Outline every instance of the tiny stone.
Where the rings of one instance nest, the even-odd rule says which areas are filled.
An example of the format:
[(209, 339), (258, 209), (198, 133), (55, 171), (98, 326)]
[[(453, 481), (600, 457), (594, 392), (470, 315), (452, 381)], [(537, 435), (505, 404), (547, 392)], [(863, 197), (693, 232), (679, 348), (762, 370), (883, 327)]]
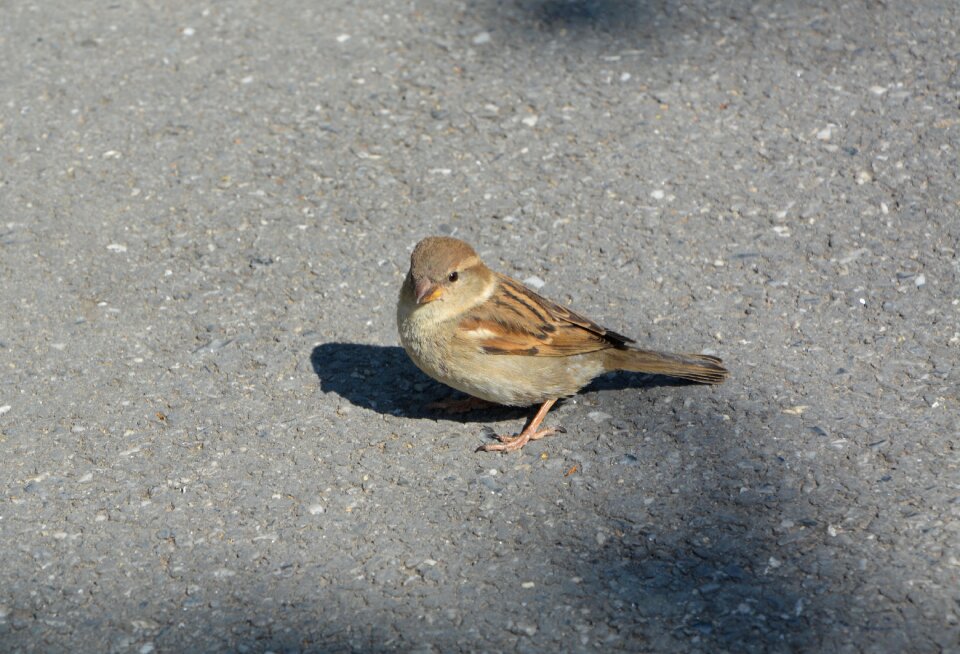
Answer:
[(833, 125), (828, 125), (816, 133), (816, 139), (826, 142), (831, 140), (832, 136)]
[(0, 415), (4, 415), (5, 414), (11, 410), (11, 405), (2, 405), (4, 406), (0, 406)]
[(522, 588), (527, 589), (533, 588), (535, 587), (535, 583), (531, 581), (526, 581), (528, 582), (523, 582), (521, 585)]
[(546, 282), (538, 276), (534, 275), (523, 280), (524, 284), (536, 290), (540, 290), (544, 286)]
[(489, 32), (484, 31), (476, 35), (473, 39), (473, 43), (476, 45), (480, 45), (488, 43), (491, 41), (491, 36)]
[(323, 505), (319, 504), (313, 504), (308, 508), (308, 512), (312, 515), (318, 515), (324, 513), (325, 509)]
[(530, 637), (532, 637), (536, 634), (538, 630), (537, 626), (525, 623), (516, 623), (510, 631), (517, 634), (524, 634)]
[(107, 249), (114, 252), (122, 253), (127, 251), (127, 246), (122, 244), (116, 243), (107, 245)]
[(925, 275), (921, 273), (915, 278), (914, 283), (917, 287), (921, 287), (926, 284), (926, 280)]
[(534, 115), (523, 118), (521, 122), (530, 127), (535, 127), (538, 122), (538, 116)]
[(613, 417), (609, 414), (601, 411), (593, 411), (588, 414), (588, 418), (598, 423), (611, 419)]
[(347, 41), (351, 38), (351, 35), (347, 34), (341, 34), (336, 37), (336, 39), (338, 43), (343, 43)]
[(659, 189), (658, 189), (651, 192), (651, 197), (655, 199), (660, 200), (664, 198), (665, 194), (663, 190)]

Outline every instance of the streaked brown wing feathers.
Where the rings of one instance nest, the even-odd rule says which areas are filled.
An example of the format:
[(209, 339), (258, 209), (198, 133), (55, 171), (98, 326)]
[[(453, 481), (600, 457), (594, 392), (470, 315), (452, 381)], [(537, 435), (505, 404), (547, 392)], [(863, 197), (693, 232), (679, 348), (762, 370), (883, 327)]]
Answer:
[(460, 322), (459, 335), (475, 343), (487, 353), (539, 356), (570, 356), (625, 345), (633, 340), (604, 328), (590, 320), (542, 297), (513, 279), (498, 274), (498, 288), (488, 301), (470, 311)]

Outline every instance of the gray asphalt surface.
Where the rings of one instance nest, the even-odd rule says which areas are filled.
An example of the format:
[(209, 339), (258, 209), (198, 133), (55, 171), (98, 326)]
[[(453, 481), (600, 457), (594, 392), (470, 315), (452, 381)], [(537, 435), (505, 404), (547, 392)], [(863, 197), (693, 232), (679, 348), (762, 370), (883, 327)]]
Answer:
[[(262, 3), (0, 3), (0, 453), (0, 650), (7, 652), (343, 652), (432, 651), (960, 652), (960, 244), (960, 6), (957, 2), (670, 0)], [(517, 432), (528, 413), (504, 408), (449, 418), (424, 407), (449, 393), (414, 369), (397, 344), (394, 303), (413, 243), (429, 234), (453, 234), (472, 243), (493, 268), (543, 285), (540, 292), (654, 348), (716, 353), (729, 364), (733, 378), (715, 389), (625, 373), (604, 378), (547, 416), (568, 431), (505, 456), (473, 453), (492, 433)]]

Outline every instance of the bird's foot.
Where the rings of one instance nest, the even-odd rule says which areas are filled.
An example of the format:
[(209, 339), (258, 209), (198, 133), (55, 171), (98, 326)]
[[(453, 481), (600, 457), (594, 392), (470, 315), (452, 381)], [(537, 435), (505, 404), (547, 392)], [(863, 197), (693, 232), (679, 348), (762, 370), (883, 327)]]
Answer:
[(499, 435), (495, 436), (500, 443), (489, 444), (478, 447), (476, 451), (493, 452), (510, 452), (519, 450), (530, 441), (538, 440), (557, 433), (565, 433), (566, 431), (562, 426), (535, 431), (532, 429), (526, 429), (516, 436)]

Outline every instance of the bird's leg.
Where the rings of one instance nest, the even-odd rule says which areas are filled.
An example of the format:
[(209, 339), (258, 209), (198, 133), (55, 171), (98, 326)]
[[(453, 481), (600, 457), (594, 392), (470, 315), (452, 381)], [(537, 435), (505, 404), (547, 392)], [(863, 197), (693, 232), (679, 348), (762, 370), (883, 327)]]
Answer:
[(426, 409), (438, 409), (450, 414), (463, 413), (478, 409), (488, 408), (495, 405), (491, 402), (473, 396), (469, 396), (465, 398), (448, 398), (448, 399), (430, 403), (426, 405)]
[(496, 444), (490, 444), (479, 447), (476, 451), (498, 451), (507, 452), (519, 450), (528, 442), (532, 440), (537, 440), (555, 433), (561, 433), (565, 431), (562, 427), (550, 428), (538, 431), (537, 429), (556, 400), (552, 399), (544, 403), (518, 436), (509, 436), (501, 435), (497, 437), (500, 443)]

